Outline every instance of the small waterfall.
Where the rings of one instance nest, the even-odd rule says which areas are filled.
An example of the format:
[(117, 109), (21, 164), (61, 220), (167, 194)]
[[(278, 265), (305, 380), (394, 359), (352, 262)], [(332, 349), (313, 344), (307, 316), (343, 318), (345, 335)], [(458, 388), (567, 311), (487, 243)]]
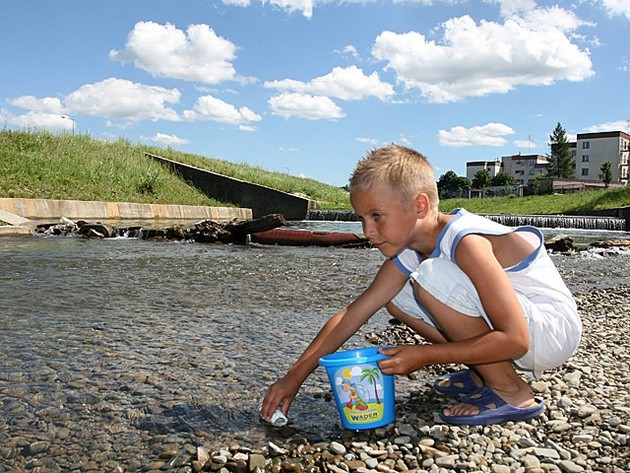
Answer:
[(541, 228), (567, 228), (589, 230), (599, 230), (624, 231), (626, 227), (625, 219), (606, 217), (578, 216), (557, 215), (484, 215), (490, 219), (507, 226), (513, 227), (525, 225), (529, 225)]
[(358, 218), (354, 212), (350, 210), (308, 210), (307, 213), (306, 220), (325, 221), (358, 221)]
[[(623, 218), (582, 216), (554, 215), (538, 215), (486, 214), (485, 216), (497, 222), (507, 226), (513, 227), (525, 225), (529, 225), (541, 228), (567, 228), (591, 230), (627, 231), (626, 222)], [(332, 221), (358, 221), (356, 214), (352, 211), (348, 210), (309, 210), (305, 220)]]

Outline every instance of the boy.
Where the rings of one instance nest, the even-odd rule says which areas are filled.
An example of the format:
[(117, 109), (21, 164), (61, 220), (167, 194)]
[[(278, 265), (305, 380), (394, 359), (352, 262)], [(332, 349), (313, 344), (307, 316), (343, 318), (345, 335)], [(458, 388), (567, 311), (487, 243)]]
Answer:
[(468, 365), (470, 369), (444, 376), (435, 383), (437, 392), (461, 398), (456, 406), (441, 410), (440, 416), (446, 423), (484, 425), (534, 418), (543, 412), (544, 405), (517, 373), (516, 368), (538, 377), (541, 371), (560, 365), (575, 352), (581, 335), (581, 325), (575, 302), (545, 250), (542, 232), (532, 227), (509, 228), (459, 209), (449, 214), (439, 213), (437, 188), (432, 167), (422, 155), (411, 149), (392, 145), (374, 150), (359, 162), (350, 180), (350, 201), (362, 224), (364, 233), (386, 258), (369, 287), (351, 304), (330, 319), (285, 376), (270, 386), (264, 399), (261, 414), (267, 420), (280, 404), (285, 416), (301, 384), (318, 365), (319, 358), (336, 350), (382, 307), (431, 343), (426, 345), (400, 345), (380, 351), (390, 357), (378, 363), (384, 374), (407, 374), (429, 364), (458, 363)]

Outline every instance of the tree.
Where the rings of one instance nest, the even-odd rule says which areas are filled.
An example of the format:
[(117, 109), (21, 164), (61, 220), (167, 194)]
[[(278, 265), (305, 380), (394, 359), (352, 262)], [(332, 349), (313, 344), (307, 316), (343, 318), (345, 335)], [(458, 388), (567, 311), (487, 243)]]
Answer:
[(471, 182), (468, 178), (459, 176), (453, 171), (451, 170), (440, 176), (437, 185), (439, 193), (441, 198), (446, 198), (461, 197), (463, 191), (467, 189), (471, 186)]
[(377, 384), (376, 380), (380, 378), (380, 370), (376, 367), (371, 368), (363, 368), (361, 375), (361, 382), (367, 378), (369, 383), (370, 382), (373, 384), (374, 388), (376, 403), (379, 404), (381, 403), (378, 394)]
[(492, 177), (491, 177), (490, 173), (486, 168), (475, 173), (471, 184), (473, 188), (478, 189), (483, 189), (490, 186)]
[(494, 186), (505, 186), (505, 187), (516, 184), (515, 178), (511, 175), (505, 172), (500, 172), (491, 179), (491, 185)]
[(559, 122), (553, 132), (550, 136), (550, 146), (551, 154), (548, 155), (549, 161), (549, 165), (547, 169), (547, 173), (550, 177), (563, 178), (573, 178), (575, 173), (575, 163), (570, 150), (570, 146), (564, 129)]
[(605, 186), (605, 188), (609, 188), (610, 183), (612, 182), (612, 176), (611, 163), (612, 162), (608, 161), (603, 163), (600, 169), (599, 179), (600, 179), (604, 182)]

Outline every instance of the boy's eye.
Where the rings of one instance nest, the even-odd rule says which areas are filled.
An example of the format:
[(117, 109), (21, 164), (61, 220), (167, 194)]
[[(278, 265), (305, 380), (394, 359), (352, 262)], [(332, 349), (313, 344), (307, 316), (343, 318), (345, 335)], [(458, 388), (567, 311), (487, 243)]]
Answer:
[(378, 213), (374, 213), (373, 215), (372, 213), (372, 218), (375, 220), (379, 220), (382, 216), (382, 214)]

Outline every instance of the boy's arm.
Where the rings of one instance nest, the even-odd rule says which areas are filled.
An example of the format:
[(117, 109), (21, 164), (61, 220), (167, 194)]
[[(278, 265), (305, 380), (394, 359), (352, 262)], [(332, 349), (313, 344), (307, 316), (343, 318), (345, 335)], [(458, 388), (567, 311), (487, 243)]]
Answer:
[(523, 355), (529, 348), (529, 329), (512, 284), (494, 255), (491, 243), (485, 238), (479, 235), (469, 235), (462, 239), (457, 248), (456, 257), (457, 264), (470, 278), (476, 288), (485, 311), (493, 325), (493, 329), (476, 336), (441, 344), (414, 346), (400, 346), (382, 351), (391, 358), (379, 362), (382, 371), (387, 374), (406, 374), (426, 365), (448, 363), (481, 364), (513, 359)]
[(282, 403), (282, 411), (287, 414), (291, 403), (305, 379), (317, 368), (320, 357), (334, 352), (358, 330), (371, 316), (388, 302), (401, 290), (407, 279), (400, 271), (391, 260), (387, 260), (381, 267), (370, 285), (355, 301), (328, 320), (300, 357), (284, 376), (270, 386), (263, 401), (261, 416), (265, 419), (269, 419), (277, 407)]

